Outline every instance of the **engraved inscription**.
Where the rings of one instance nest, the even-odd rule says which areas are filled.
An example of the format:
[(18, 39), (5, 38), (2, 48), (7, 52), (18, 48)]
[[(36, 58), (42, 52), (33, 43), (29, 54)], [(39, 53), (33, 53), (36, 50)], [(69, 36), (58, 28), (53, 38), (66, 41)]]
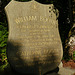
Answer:
[(8, 59), (11, 65), (11, 67), (20, 73), (24, 74), (28, 74), (29, 73), (33, 75), (33, 74), (38, 75), (39, 75), (39, 73), (38, 69), (40, 68), (41, 72), (40, 75), (45, 73), (49, 71), (51, 71), (57, 67), (58, 67), (58, 65), (61, 61), (62, 56), (61, 43), (59, 35), (58, 26), (58, 21), (56, 15), (53, 11), (54, 10), (56, 10), (52, 7), (54, 6), (53, 4), (49, 4), (47, 5), (41, 4), (33, 0), (34, 1), (31, 1), (23, 3), (12, 2), (6, 6), (6, 11), (8, 18), (9, 22), (8, 20), (9, 28), (9, 32), (7, 49), (7, 53)]
[(15, 21), (17, 24), (20, 23), (28, 21), (37, 21), (37, 17), (35, 16), (27, 16), (23, 17), (19, 17), (15, 19)]
[(23, 17), (19, 17), (15, 19), (15, 21), (17, 24), (26, 22), (31, 21), (39, 21), (46, 22), (50, 22), (51, 24), (55, 24), (56, 22), (57, 21), (53, 20), (49, 17), (37, 16), (25, 16)]

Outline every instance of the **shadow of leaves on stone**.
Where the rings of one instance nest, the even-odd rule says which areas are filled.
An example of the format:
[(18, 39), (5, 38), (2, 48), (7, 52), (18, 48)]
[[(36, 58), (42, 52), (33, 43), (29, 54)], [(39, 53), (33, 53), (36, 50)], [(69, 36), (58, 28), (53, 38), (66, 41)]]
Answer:
[[(45, 68), (43, 63), (39, 63), (40, 59), (40, 58), (43, 54), (41, 51), (41, 56), (40, 57), (36, 57), (36, 55), (34, 55), (33, 54), (32, 59), (31, 58), (29, 62), (28, 61), (28, 60), (24, 58), (24, 60), (22, 55), (21, 57), (21, 51), (24, 51), (19, 49), (23, 49), (22, 48), (20, 43), (16, 44), (17, 43), (13, 44), (13, 42), (8, 42), (7, 45), (7, 51), (8, 63), (9, 61), (11, 71), (9, 73), (9, 70), (7, 74), (10, 75), (10, 74), (13, 75), (18, 75), (16, 74), (21, 75), (39, 75), (39, 68), (40, 66), (43, 67), (42, 70), (43, 68), (46, 69), (46, 66), (47, 66), (52, 66), (51, 67), (55, 65), (57, 66), (59, 64), (55, 64), (52, 62), (51, 63), (50, 65), (48, 63), (48, 65), (47, 64), (46, 62), (45, 66)], [(52, 58), (52, 61), (54, 60), (58, 58), (53, 54), (51, 53), (47, 55), (49, 55), (51, 54), (51, 56), (47, 56), (43, 58), (45, 58), (45, 61), (50, 61)], [(44, 74), (45, 75), (49, 74), (53, 72), (57, 73), (59, 71), (58, 67), (55, 67), (55, 69)], [(49, 49), (49, 50), (51, 49), (47, 47), (47, 48), (44, 49)], [(28, 62), (32, 63), (33, 64), (28, 64), (30, 63)], [(20, 53), (17, 53), (18, 52)], [(42, 58), (41, 59), (42, 61)]]

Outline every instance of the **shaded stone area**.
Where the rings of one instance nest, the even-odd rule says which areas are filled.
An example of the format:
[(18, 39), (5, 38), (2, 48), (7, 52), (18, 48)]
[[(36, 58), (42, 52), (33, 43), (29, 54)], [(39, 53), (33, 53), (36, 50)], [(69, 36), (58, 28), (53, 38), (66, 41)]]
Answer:
[[(12, 67), (8, 64), (9, 65), (5, 68), (3, 72), (0, 72), (0, 75), (7, 75), (5, 74), (10, 75), (36, 75), (34, 74), (24, 74), (17, 72), (11, 68)], [(57, 68), (44, 74), (45, 75), (51, 75), (49, 74), (53, 75), (51, 74), (55, 75), (54, 74), (57, 75), (59, 75), (57, 73), (59, 70), (59, 68)]]
[[(60, 67), (55, 69), (55, 70), (45, 73), (44, 75), (74, 75), (75, 71), (75, 69), (66, 68), (58, 66)], [(0, 75), (34, 75), (32, 74), (22, 74), (18, 73), (11, 68), (9, 64), (7, 68), (5, 68), (4, 72), (1, 72)]]

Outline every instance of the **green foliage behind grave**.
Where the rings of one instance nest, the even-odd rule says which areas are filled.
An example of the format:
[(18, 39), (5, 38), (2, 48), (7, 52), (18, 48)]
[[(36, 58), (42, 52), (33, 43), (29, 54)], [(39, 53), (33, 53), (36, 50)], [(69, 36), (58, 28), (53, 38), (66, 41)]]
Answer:
[(4, 10), (4, 8), (7, 3), (7, 1), (2, 0), (2, 2), (0, 4), (0, 71), (3, 71), (6, 66), (7, 66), (8, 62), (7, 62), (6, 49), (7, 44), (8, 32), (8, 26), (5, 13)]
[[(8, 28), (3, 25), (7, 23), (1, 23), (0, 21), (0, 65), (2, 65), (3, 66), (7, 64), (7, 58), (6, 53), (6, 49), (7, 43), (6, 45), (8, 33), (7, 29)], [(2, 70), (2, 67), (1, 68)]]

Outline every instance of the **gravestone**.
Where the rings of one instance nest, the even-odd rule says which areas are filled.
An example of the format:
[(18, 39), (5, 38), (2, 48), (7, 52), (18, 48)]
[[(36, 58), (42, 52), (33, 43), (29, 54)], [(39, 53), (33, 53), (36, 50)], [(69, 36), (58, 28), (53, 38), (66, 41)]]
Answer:
[(53, 70), (58, 67), (61, 61), (63, 54), (62, 44), (61, 41), (58, 28), (58, 22), (56, 14), (56, 10), (54, 9), (54, 5), (52, 4), (42, 4), (38, 2), (33, 0), (34, 1), (24, 2), (20, 2), (12, 0), (5, 8), (5, 11), (7, 16), (9, 27), (9, 33), (7, 45), (7, 54), (8, 60), (12, 68), (18, 72), (25, 74), (30, 73), (30, 74), (41, 75), (49, 71)]

